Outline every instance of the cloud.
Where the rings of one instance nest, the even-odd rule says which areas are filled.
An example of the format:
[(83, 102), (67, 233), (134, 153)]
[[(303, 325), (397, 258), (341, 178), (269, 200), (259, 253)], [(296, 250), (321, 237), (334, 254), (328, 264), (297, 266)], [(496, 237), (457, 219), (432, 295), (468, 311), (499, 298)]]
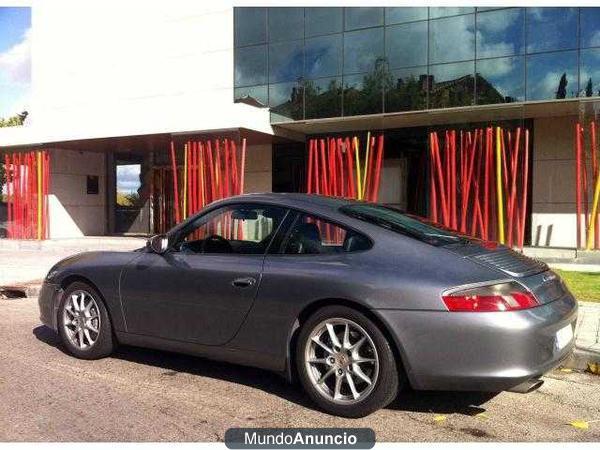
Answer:
[(590, 39), (590, 44), (588, 45), (595, 47), (600, 46), (600, 30), (596, 30)]
[(31, 27), (24, 33), (23, 40), (0, 54), (0, 76), (5, 83), (22, 84), (29, 85), (31, 81)]

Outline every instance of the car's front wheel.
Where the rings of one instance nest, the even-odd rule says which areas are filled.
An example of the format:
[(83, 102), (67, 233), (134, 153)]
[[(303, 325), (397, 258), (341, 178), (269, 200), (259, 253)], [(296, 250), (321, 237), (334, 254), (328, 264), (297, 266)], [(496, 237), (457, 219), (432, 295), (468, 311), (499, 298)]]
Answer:
[(308, 394), (323, 410), (332, 414), (348, 417), (363, 417), (387, 405), (396, 397), (399, 384), (399, 376), (393, 352), (389, 343), (377, 325), (363, 314), (351, 308), (340, 306), (329, 306), (316, 311), (304, 324), (299, 334), (296, 356), (297, 369), (301, 383)]
[(68, 286), (63, 295), (58, 312), (58, 326), (59, 334), (64, 345), (71, 354), (81, 359), (97, 359), (110, 355), (114, 347), (112, 328), (109, 315), (99, 293), (86, 283), (76, 282)]

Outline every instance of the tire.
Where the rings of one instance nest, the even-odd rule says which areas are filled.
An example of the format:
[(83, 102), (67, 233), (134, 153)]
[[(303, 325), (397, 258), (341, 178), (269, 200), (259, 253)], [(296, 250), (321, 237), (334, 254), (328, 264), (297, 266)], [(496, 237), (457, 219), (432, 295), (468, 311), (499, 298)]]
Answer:
[[(63, 343), (68, 352), (77, 358), (91, 360), (103, 358), (111, 354), (115, 345), (111, 321), (102, 297), (92, 286), (82, 282), (74, 282), (67, 287), (61, 300), (58, 311), (58, 332)], [(82, 295), (84, 300), (84, 312), (80, 308)]]
[[(400, 377), (392, 348), (379, 327), (363, 314), (354, 309), (343, 306), (328, 306), (316, 311), (303, 325), (300, 331), (296, 348), (296, 365), (300, 382), (308, 395), (322, 410), (333, 415), (353, 418), (364, 417), (381, 408), (386, 406), (395, 399), (399, 389)], [(337, 337), (337, 344), (341, 345), (341, 351), (336, 351), (339, 347), (331, 337), (330, 328)], [(312, 339), (316, 337), (325, 347), (317, 343)], [(348, 377), (352, 378), (353, 391)], [(367, 377), (358, 376), (360, 372)]]

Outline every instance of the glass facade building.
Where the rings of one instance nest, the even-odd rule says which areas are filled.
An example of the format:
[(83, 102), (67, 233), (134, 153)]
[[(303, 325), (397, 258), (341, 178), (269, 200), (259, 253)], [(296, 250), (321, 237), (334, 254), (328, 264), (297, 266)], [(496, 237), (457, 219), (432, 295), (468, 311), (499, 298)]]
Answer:
[(271, 122), (362, 115), (479, 105), (566, 99), (600, 96), (600, 8), (571, 7), (521, 8), (422, 7), (292, 8), (244, 8), (235, 8), (234, 100), (271, 108)]

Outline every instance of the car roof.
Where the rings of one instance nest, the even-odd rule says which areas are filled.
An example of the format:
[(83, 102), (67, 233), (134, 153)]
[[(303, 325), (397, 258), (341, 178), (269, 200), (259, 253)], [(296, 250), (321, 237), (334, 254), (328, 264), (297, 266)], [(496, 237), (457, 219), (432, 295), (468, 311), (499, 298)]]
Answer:
[(336, 211), (342, 206), (358, 203), (357, 201), (338, 197), (329, 197), (316, 194), (292, 193), (251, 193), (227, 198), (224, 202), (231, 203), (237, 203), (246, 201), (272, 203), (292, 208), (309, 209), (315, 208), (322, 211), (325, 210)]

